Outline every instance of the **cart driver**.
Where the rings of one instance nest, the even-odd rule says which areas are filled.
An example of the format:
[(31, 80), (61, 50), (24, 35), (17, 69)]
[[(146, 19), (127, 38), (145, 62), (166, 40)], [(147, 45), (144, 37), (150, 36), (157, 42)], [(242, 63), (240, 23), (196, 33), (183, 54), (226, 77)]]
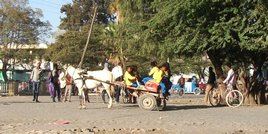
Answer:
[[(124, 75), (124, 81), (127, 87), (138, 87), (136, 80), (137, 79), (136, 77), (132, 75), (132, 72), (133, 70), (131, 66), (127, 66), (126, 69), (127, 69)], [(129, 98), (128, 99), (129, 102), (132, 103), (136, 103), (136, 99), (135, 97), (131, 95), (133, 92), (134, 94), (134, 90), (127, 88), (127, 89), (131, 94), (128, 94), (127, 94)]]
[(136, 77), (131, 74), (132, 70), (131, 66), (127, 66), (126, 69), (127, 69), (124, 75), (124, 81), (127, 87), (137, 87), (138, 86), (136, 82)]

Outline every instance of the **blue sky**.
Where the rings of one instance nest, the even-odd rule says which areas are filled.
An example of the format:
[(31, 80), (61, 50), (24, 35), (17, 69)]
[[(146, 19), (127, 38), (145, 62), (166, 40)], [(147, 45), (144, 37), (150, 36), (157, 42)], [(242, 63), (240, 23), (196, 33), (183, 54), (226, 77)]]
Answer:
[[(68, 3), (72, 3), (72, 0), (29, 0), (29, 2), (30, 6), (34, 9), (36, 8), (40, 8), (43, 12), (44, 17), (43, 20), (47, 20), (51, 23), (52, 27), (52, 32), (55, 32), (60, 23), (60, 17), (64, 16), (64, 14), (61, 14), (60, 11), (61, 6)], [(51, 40), (53, 39), (48, 39), (49, 42), (53, 41)]]

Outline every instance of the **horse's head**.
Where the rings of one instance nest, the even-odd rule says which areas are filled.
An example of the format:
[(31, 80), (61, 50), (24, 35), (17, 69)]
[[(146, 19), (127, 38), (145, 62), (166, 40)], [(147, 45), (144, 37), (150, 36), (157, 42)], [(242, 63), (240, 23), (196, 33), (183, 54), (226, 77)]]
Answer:
[(67, 70), (68, 66), (71, 66), (67, 64), (64, 64), (62, 67), (62, 69)]
[(85, 70), (80, 68), (76, 68), (76, 72), (79, 74), (85, 74), (87, 72)]
[(72, 65), (67, 65), (69, 66), (65, 66), (66, 70), (65, 72), (69, 74), (71, 77), (75, 79), (76, 78), (81, 78), (81, 76), (85, 71), (82, 69), (73, 67)]
[(71, 76), (75, 75), (77, 72), (76, 73), (76, 68), (75, 68), (71, 65), (66, 65), (62, 68), (67, 68), (65, 69), (66, 71), (65, 72), (69, 74)]

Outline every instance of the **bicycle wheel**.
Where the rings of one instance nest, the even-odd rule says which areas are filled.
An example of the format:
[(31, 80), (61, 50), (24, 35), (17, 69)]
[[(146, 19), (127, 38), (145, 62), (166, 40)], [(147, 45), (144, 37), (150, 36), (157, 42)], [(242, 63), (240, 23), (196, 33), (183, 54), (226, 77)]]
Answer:
[(180, 90), (179, 88), (178, 94), (181, 98), (184, 94), (184, 89), (182, 87)]
[(243, 102), (244, 97), (243, 96), (241, 92), (237, 90), (233, 90), (229, 92), (226, 96), (226, 102), (229, 107), (235, 108), (240, 106)]
[(196, 95), (200, 95), (201, 94), (201, 90), (198, 86), (196, 89), (195, 87), (194, 94)]
[(208, 94), (208, 99), (211, 105), (214, 106), (218, 106), (220, 103), (221, 98), (219, 90), (215, 88), (214, 88), (210, 90)]

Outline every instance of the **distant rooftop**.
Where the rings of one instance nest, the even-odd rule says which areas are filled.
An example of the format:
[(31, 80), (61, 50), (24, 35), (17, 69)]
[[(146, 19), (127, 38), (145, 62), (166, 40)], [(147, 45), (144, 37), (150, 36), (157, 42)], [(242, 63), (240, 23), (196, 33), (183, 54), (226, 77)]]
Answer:
[[(10, 49), (47, 49), (48, 47), (48, 45), (43, 43), (41, 43), (37, 45), (35, 44), (30, 45), (22, 44), (9, 44), (8, 47)], [(0, 48), (3, 48), (5, 46), (1, 45), (0, 44)]]

